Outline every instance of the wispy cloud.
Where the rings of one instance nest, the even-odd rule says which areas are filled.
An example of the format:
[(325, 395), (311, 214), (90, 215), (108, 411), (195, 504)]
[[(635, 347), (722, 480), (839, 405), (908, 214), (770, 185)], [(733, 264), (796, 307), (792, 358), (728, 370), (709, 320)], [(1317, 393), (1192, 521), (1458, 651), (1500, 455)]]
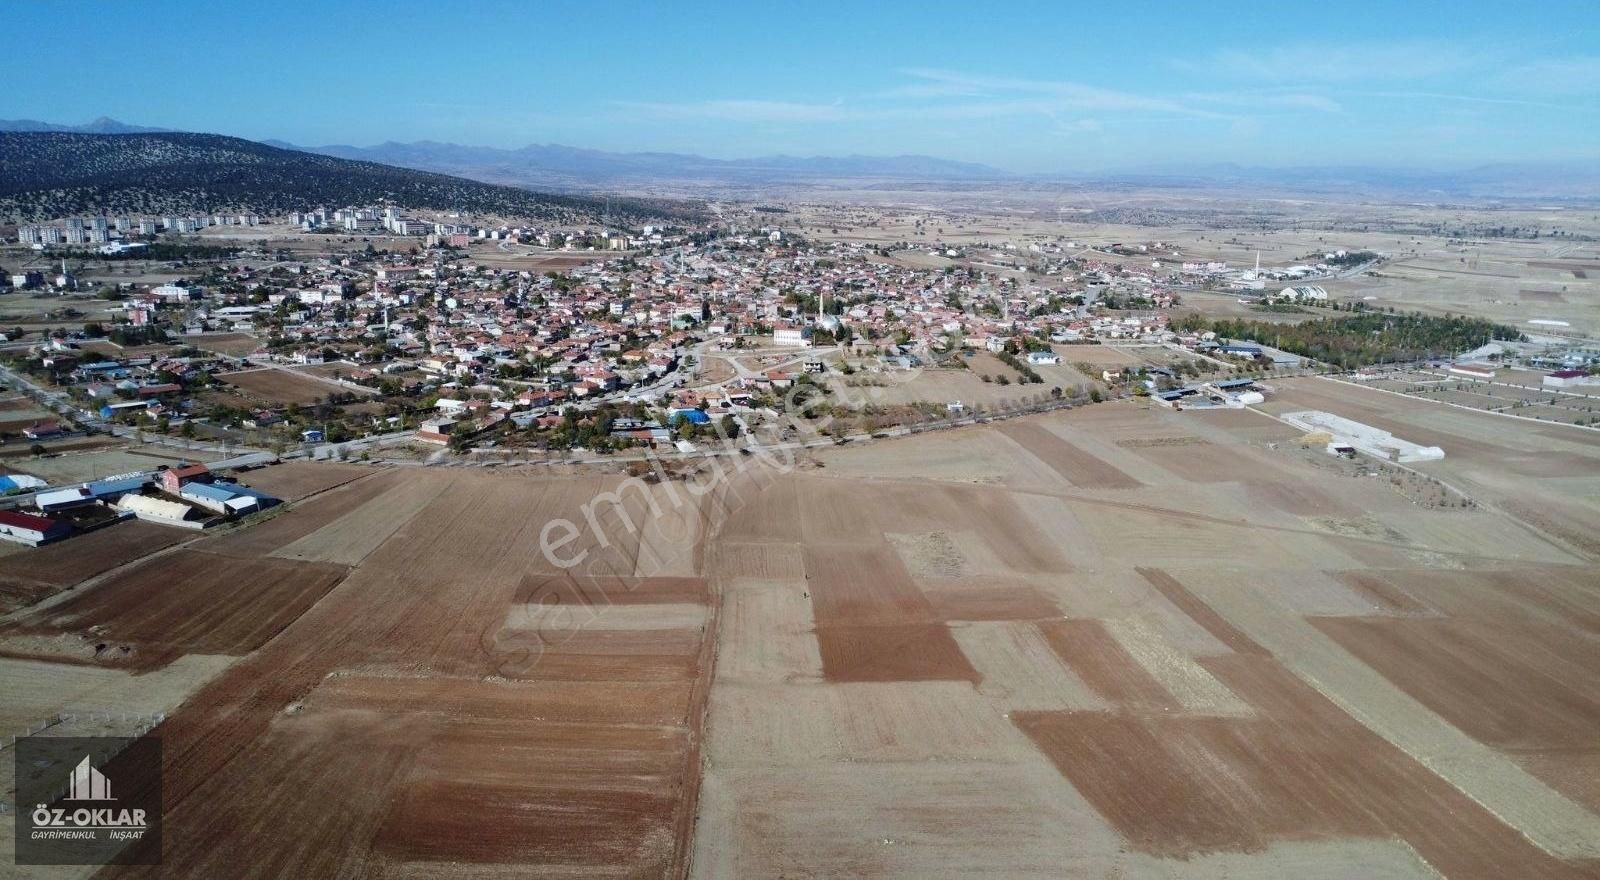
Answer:
[(1323, 95), (1299, 92), (1275, 92), (1241, 91), (1221, 93), (1187, 93), (1183, 97), (1188, 101), (1234, 107), (1257, 109), (1265, 108), (1314, 111), (1333, 113), (1341, 112), (1343, 108), (1339, 102)]
[[(684, 102), (617, 102), (613, 105), (627, 112), (663, 119), (711, 120), (735, 122), (804, 124), (894, 120), (977, 120), (1035, 116), (1047, 119), (1060, 130), (1084, 133), (1102, 130), (1104, 121), (1085, 118), (1085, 114), (1133, 114), (1234, 121), (1238, 116), (1218, 108), (1225, 102), (1212, 95), (1203, 99), (1158, 97), (1070, 82), (987, 75), (928, 68), (912, 68), (898, 72), (914, 81), (832, 104), (753, 99), (733, 99)], [(1303, 100), (1278, 96), (1260, 106), (1301, 105)], [(1242, 106), (1247, 103), (1241, 98), (1231, 103)]]
[(1543, 59), (1507, 68), (1496, 80), (1496, 85), (1519, 92), (1550, 95), (1600, 95), (1600, 56), (1574, 56), (1565, 58)]
[(1163, 98), (1098, 87), (1076, 82), (971, 74), (933, 68), (908, 68), (900, 73), (946, 89), (958, 90), (963, 94), (983, 97), (1029, 95), (1044, 99), (1034, 106), (1055, 109), (1132, 110), (1213, 115), (1206, 111)]
[(1494, 54), (1480, 49), (1439, 42), (1406, 42), (1331, 44), (1318, 43), (1290, 44), (1258, 49), (1223, 49), (1201, 59), (1179, 59), (1173, 63), (1182, 70), (1258, 81), (1340, 83), (1376, 80), (1413, 81), (1468, 70), (1492, 58)]
[(1562, 108), (1561, 104), (1544, 101), (1529, 100), (1520, 98), (1506, 98), (1483, 95), (1461, 94), (1420, 91), (1378, 91), (1357, 93), (1363, 96), (1388, 99), (1433, 101), (1453, 103), (1499, 105), (1553, 108)]

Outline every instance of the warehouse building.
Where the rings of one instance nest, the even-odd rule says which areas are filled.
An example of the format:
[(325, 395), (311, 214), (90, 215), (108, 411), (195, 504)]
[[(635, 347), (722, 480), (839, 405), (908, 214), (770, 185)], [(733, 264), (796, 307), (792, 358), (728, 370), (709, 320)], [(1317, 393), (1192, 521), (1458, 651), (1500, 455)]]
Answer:
[(166, 525), (197, 529), (205, 527), (200, 517), (199, 511), (186, 504), (143, 495), (126, 495), (118, 502), (117, 507), (122, 512), (131, 514), (141, 520)]
[(70, 526), (61, 521), (41, 516), (6, 510), (0, 512), (0, 539), (35, 547), (47, 542), (65, 537), (70, 533)]

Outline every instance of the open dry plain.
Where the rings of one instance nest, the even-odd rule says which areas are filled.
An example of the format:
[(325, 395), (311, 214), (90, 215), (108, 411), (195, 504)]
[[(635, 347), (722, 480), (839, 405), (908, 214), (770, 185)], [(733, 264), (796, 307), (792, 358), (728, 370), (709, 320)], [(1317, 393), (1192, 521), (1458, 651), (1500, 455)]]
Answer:
[[(1260, 411), (1175, 412), (1130, 401), (810, 453), (789, 468), (759, 456), (705, 462), (693, 478), (659, 483), (528, 470), (279, 465), (251, 480), (297, 500), (262, 523), (136, 557), (114, 569), (34, 550), (3, 560), (16, 603), (86, 578), (86, 586), (12, 613), (2, 633), (17, 677), (60, 677), (61, 699), (29, 690), (28, 713), (116, 697), (112, 680), (170, 682), (141, 706), (181, 703), (155, 731), (165, 742), (166, 844), (161, 868), (103, 868), (101, 876), (877, 876), (1571, 878), (1600, 876), (1600, 665), (1594, 662), (1600, 631), (1600, 438), (1591, 432), (1446, 407), (1323, 379), (1283, 380)], [(1423, 504), (1404, 471), (1323, 467), (1272, 414), (1315, 407), (1365, 421), (1448, 453), (1416, 469), (1468, 495), (1472, 504)], [(129, 555), (110, 536), (95, 534), (108, 561)]]

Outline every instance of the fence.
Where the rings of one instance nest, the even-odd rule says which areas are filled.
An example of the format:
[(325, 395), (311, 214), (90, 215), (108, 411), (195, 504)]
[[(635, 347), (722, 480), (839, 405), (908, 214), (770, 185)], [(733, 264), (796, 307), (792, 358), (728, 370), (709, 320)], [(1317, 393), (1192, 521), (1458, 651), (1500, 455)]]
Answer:
[(0, 740), (0, 751), (14, 747), (18, 739), (35, 735), (53, 727), (69, 724), (89, 724), (118, 725), (116, 736), (143, 736), (166, 719), (165, 712), (145, 713), (106, 711), (95, 710), (58, 713), (34, 725), (30, 724), (20, 731)]

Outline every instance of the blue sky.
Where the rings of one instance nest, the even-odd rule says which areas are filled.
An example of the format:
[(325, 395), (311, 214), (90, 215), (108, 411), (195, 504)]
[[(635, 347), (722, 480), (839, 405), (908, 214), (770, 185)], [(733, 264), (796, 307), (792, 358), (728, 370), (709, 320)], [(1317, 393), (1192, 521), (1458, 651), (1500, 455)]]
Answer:
[(29, 3), (8, 8), (7, 75), (0, 117), (75, 123), (105, 114), (129, 122), (312, 144), (428, 139), (508, 147), (545, 142), (612, 150), (693, 152), (713, 156), (922, 153), (1024, 171), (1075, 171), (1220, 162), (1263, 165), (1376, 164), (1449, 169), (1496, 161), (1600, 159), (1600, 0), (1515, 4), (1463, 1), (1448, 3), (1229, 4), (1224, 2), (1041, 4), (831, 3), (594, 3), (228, 2), (145, 2)]

